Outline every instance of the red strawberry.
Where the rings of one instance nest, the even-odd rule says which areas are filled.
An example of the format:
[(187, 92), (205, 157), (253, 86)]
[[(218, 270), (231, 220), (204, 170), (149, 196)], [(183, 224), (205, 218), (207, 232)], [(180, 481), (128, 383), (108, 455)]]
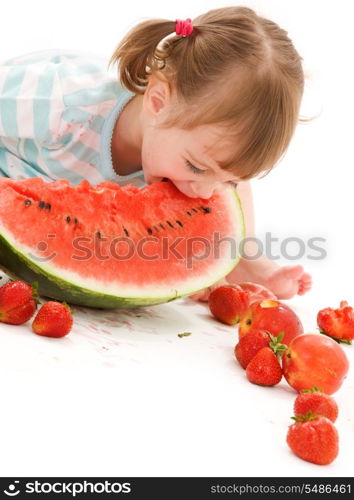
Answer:
[(25, 282), (19, 280), (15, 280), (7, 283), (0, 288), (0, 321), (5, 323), (17, 325), (22, 324), (29, 320), (35, 311), (36, 310), (37, 296), (37, 283), (33, 283), (33, 286)]
[(246, 370), (246, 374), (249, 381), (258, 385), (271, 386), (278, 384), (282, 377), (282, 370), (275, 354), (269, 347), (264, 347), (258, 352), (248, 364)]
[(211, 312), (215, 318), (224, 323), (229, 325), (233, 325), (239, 322), (243, 313), (249, 308), (249, 294), (237, 286), (231, 285), (229, 286), (219, 286), (210, 293), (208, 304)]
[(294, 410), (295, 416), (302, 415), (306, 415), (309, 410), (314, 414), (325, 416), (333, 422), (335, 422), (337, 418), (338, 414), (338, 407), (336, 402), (334, 398), (320, 391), (317, 387), (313, 387), (312, 389), (308, 390), (304, 390), (296, 397), (294, 405)]
[(246, 370), (246, 375), (249, 381), (256, 384), (267, 386), (272, 386), (278, 384), (282, 377), (282, 369), (279, 362), (278, 357), (284, 353), (288, 346), (280, 343), (280, 342), (284, 336), (284, 332), (282, 332), (276, 337), (268, 333), (271, 340), (268, 344), (270, 346), (261, 348), (251, 360), (248, 364)]
[(32, 324), (32, 330), (39, 335), (51, 337), (62, 337), (66, 335), (70, 332), (73, 322), (71, 311), (67, 304), (54, 301), (49, 301), (42, 305), (42, 306), (36, 315)]
[(317, 317), (317, 322), (321, 333), (331, 337), (338, 342), (350, 344), (354, 337), (354, 311), (352, 307), (350, 307), (346, 301), (341, 301), (339, 309), (326, 308), (319, 311)]
[(310, 411), (305, 415), (300, 415), (296, 417), (291, 417), (297, 422), (289, 426), (286, 440), (288, 445), (295, 454), (304, 460), (320, 465), (326, 465), (331, 463), (338, 455), (338, 433), (332, 421), (323, 416), (314, 414)]
[[(248, 364), (246, 370), (246, 375), (249, 381), (258, 385), (271, 386), (278, 384), (282, 377), (282, 369), (278, 360), (277, 353), (277, 347), (264, 347), (257, 352), (257, 353)], [(279, 352), (284, 352), (287, 346), (278, 343), (279, 347)], [(284, 335), (283, 332), (280, 337)]]
[(247, 365), (256, 354), (261, 348), (269, 346), (270, 338), (267, 332), (260, 330), (256, 330), (258, 331), (250, 332), (243, 336), (236, 345), (234, 349), (235, 356), (243, 368), (246, 369)]

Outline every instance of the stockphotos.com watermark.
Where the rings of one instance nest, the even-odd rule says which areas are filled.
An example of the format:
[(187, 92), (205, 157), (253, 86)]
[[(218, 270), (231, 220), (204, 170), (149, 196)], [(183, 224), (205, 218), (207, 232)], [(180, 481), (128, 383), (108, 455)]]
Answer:
[(51, 483), (47, 482), (36, 481), (23, 483), (17, 480), (8, 485), (3, 493), (9, 497), (15, 497), (21, 493), (32, 494), (70, 494), (74, 497), (79, 494), (85, 493), (92, 494), (118, 494), (131, 493), (131, 483), (127, 482), (125, 483), (105, 481), (103, 482), (91, 482), (85, 480), (81, 482), (55, 482)]
[[(88, 261), (93, 258), (101, 261), (112, 259), (126, 261), (137, 257), (145, 261), (174, 259), (184, 261), (187, 269), (191, 269), (194, 261), (212, 258), (217, 259), (229, 254), (232, 259), (239, 257), (249, 260), (256, 260), (263, 255), (272, 260), (284, 259), (294, 261), (306, 258), (312, 260), (324, 260), (328, 254), (325, 247), (327, 240), (319, 236), (314, 236), (306, 239), (296, 236), (289, 236), (285, 238), (277, 238), (270, 232), (266, 232), (264, 240), (254, 237), (246, 237), (238, 241), (230, 237), (224, 237), (218, 232), (214, 232), (211, 239), (196, 236), (171, 238), (166, 236), (160, 237), (148, 236), (135, 240), (129, 237), (118, 237), (109, 239), (100, 233), (91, 237), (81, 236), (73, 238), (71, 259), (79, 261)], [(37, 252), (28, 254), (31, 259), (40, 262), (46, 262), (55, 258), (59, 253), (56, 234), (47, 234), (47, 241), (43, 240), (39, 241), (36, 247)], [(55, 251), (50, 250), (54, 247)]]

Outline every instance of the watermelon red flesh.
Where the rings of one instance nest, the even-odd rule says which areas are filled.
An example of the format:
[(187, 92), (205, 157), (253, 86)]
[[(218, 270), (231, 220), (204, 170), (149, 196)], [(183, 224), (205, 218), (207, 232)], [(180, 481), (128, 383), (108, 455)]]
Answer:
[(209, 286), (232, 270), (240, 258), (231, 252), (230, 240), (218, 245), (216, 239), (230, 238), (239, 243), (244, 231), (242, 213), (235, 190), (231, 187), (207, 200), (189, 198), (179, 192), (171, 182), (155, 183), (140, 190), (132, 185), (121, 187), (115, 183), (107, 181), (93, 187), (85, 180), (75, 187), (64, 179), (48, 183), (38, 177), (24, 180), (0, 179), (0, 232), (1, 236), (0, 263), (21, 278), (28, 280), (39, 279), (39, 293), (73, 303), (100, 307), (135, 306), (166, 302)]

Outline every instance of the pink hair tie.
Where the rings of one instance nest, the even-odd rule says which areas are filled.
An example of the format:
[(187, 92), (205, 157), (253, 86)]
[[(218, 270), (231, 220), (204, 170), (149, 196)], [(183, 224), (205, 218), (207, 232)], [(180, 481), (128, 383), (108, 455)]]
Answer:
[(176, 22), (176, 30), (175, 30), (177, 35), (188, 36), (193, 32), (193, 27), (192, 22), (190, 18), (189, 18), (185, 20), (185, 21), (177, 19)]

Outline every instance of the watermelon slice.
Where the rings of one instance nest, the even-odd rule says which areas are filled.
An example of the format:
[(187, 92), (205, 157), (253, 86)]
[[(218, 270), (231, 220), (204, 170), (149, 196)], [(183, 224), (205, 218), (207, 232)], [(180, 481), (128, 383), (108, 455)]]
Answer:
[(85, 179), (75, 186), (65, 179), (49, 182), (36, 178), (21, 180), (0, 178), (0, 264), (9, 275), (29, 282), (38, 281), (40, 295), (74, 304), (101, 308), (134, 307), (164, 303), (196, 292), (216, 282), (230, 272), (239, 262), (239, 244), (244, 235), (244, 223), (240, 203), (235, 189), (231, 186), (224, 191), (214, 194), (210, 199), (190, 198), (181, 193), (172, 182), (157, 182), (140, 189), (131, 185), (122, 187), (109, 180), (92, 187)]

